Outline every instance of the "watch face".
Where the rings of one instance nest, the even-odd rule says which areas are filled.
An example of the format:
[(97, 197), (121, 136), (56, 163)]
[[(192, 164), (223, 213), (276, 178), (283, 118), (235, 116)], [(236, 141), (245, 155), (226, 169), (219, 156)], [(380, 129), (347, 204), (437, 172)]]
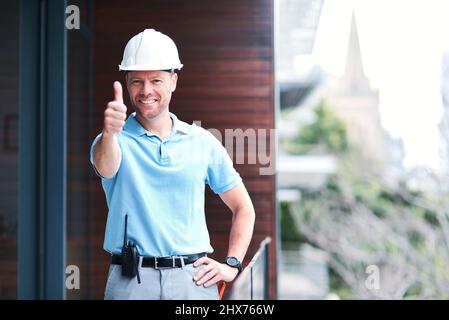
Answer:
[(240, 263), (239, 262), (235, 257), (229, 257), (226, 259), (226, 263), (231, 266), (236, 266)]

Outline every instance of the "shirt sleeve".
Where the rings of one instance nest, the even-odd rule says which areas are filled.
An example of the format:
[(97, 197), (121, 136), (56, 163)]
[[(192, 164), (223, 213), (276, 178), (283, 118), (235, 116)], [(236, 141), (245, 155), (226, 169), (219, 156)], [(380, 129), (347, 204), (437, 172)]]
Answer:
[(240, 183), (243, 180), (233, 166), (233, 163), (228, 153), (221, 143), (210, 133), (210, 153), (206, 178), (206, 182), (211, 188), (215, 194), (220, 194), (231, 189)]

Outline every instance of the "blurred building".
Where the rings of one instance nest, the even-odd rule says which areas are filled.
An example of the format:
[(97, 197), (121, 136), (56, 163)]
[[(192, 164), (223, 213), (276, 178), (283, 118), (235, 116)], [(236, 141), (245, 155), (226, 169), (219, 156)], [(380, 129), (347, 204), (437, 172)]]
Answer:
[(277, 59), (276, 64), (276, 74), (280, 92), (280, 108), (282, 109), (294, 107), (300, 104), (309, 96), (320, 81), (320, 74), (319, 70), (313, 63), (310, 58), (313, 48), (319, 21), (324, 0), (280, 0), (278, 4), (278, 17), (279, 23)]
[[(280, 97), (280, 108), (283, 113), (277, 120), (280, 138), (292, 138), (298, 134), (300, 123), (313, 116), (313, 110), (322, 97), (324, 77), (320, 67), (316, 65), (312, 58), (312, 52), (323, 6), (324, 0), (280, 0), (278, 4), (278, 16), (279, 22), (276, 73)], [(303, 248), (296, 248), (289, 250), (282, 248), (279, 279), (279, 299), (323, 299), (329, 291), (327, 260), (322, 252), (307, 246)], [(325, 154), (295, 155), (290, 155), (281, 150), (277, 161), (278, 167), (278, 188), (277, 197), (278, 201), (294, 203), (301, 200), (301, 189), (319, 189), (323, 187), (328, 176), (336, 172), (336, 160), (334, 156)]]
[(345, 120), (348, 126), (348, 137), (351, 142), (359, 146), (362, 155), (365, 159), (372, 160), (377, 163), (384, 164), (385, 158), (384, 131), (381, 124), (379, 108), (379, 100), (378, 91), (370, 86), (369, 80), (365, 75), (362, 58), (355, 15), (353, 11), (346, 60), (345, 70), (343, 76), (335, 80), (330, 87), (328, 93), (329, 103), (340, 117)]
[(279, 299), (286, 300), (296, 300), (315, 299), (322, 300), (327, 298), (330, 292), (330, 280), (328, 267), (329, 257), (328, 253), (320, 249), (305, 244), (295, 248), (294, 247), (282, 250), (282, 264), (279, 279), (280, 286)]
[[(323, 77), (320, 69), (314, 62), (311, 57), (322, 10), (324, 0), (281, 0), (278, 4), (278, 48), (276, 70), (277, 82), (280, 94), (280, 109), (288, 113), (288, 117), (280, 117), (278, 120), (279, 138), (292, 138), (298, 133), (299, 123), (312, 115), (313, 107), (318, 104), (321, 94)], [(279, 184), (278, 182), (280, 200), (284, 200), (283, 195), (288, 195), (291, 188), (319, 188), (324, 182), (328, 174), (335, 172), (335, 159), (330, 156), (295, 156), (287, 155), (280, 149), (278, 162)]]
[[(302, 155), (298, 156), (281, 154), (279, 158), (278, 187), (279, 188), (278, 199), (282, 201), (289, 199), (289, 193), (284, 191), (289, 189), (302, 188), (316, 190), (321, 189), (325, 184), (328, 176), (336, 172), (337, 167), (336, 158), (331, 155)], [(287, 197), (282, 198), (283, 194)]]
[(279, 43), (279, 58), (278, 67), (280, 72), (279, 75), (282, 79), (296, 76), (295, 71), (302, 68), (294, 63), (297, 56), (304, 55), (308, 55), (312, 52), (314, 44), (319, 21), (324, 0), (280, 0), (278, 5), (279, 7), (279, 30), (280, 32), (278, 41)]

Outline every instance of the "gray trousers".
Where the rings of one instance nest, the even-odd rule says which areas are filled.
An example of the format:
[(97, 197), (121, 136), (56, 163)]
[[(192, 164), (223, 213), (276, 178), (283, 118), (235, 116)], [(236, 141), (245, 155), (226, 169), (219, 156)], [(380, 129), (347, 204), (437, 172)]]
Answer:
[(139, 266), (139, 272), (141, 280), (139, 285), (137, 281), (137, 277), (130, 279), (121, 275), (121, 265), (110, 265), (104, 296), (104, 300), (218, 300), (218, 290), (216, 284), (209, 287), (199, 286), (194, 282), (193, 277), (205, 264), (195, 268), (192, 264), (188, 264), (181, 268), (153, 269), (155, 268), (143, 268)]

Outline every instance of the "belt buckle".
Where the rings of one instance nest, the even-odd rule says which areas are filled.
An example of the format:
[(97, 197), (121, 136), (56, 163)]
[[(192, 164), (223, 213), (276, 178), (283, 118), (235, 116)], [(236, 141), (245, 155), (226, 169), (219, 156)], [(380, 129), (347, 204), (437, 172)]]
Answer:
[[(171, 267), (158, 267), (157, 257), (154, 257), (154, 269), (158, 269), (157, 270), (170, 268)], [(171, 268), (175, 268), (176, 266), (176, 258), (179, 258), (176, 256), (171, 256), (172, 260), (172, 266)]]

